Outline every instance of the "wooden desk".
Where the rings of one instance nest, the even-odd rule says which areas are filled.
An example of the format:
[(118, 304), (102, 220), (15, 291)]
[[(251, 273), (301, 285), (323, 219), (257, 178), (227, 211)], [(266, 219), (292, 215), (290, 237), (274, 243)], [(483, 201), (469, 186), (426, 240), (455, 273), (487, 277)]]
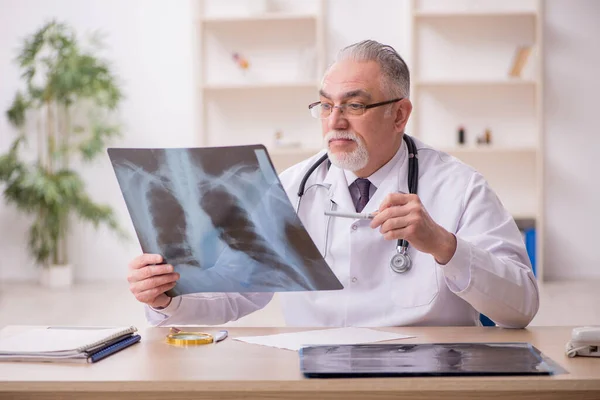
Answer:
[[(0, 398), (21, 399), (50, 398), (121, 399), (182, 399), (243, 398), (247, 400), (262, 398), (316, 399), (320, 398), (349, 400), (366, 398), (425, 399), (500, 399), (600, 399), (600, 359), (588, 358), (569, 358), (564, 355), (564, 348), (571, 335), (571, 327), (536, 327), (523, 330), (508, 330), (496, 328), (459, 327), (455, 328), (415, 327), (385, 329), (417, 336), (403, 341), (407, 343), (450, 342), (530, 342), (570, 373), (548, 377), (485, 377), (338, 379), (327, 380), (303, 378), (299, 370), (299, 357), (295, 352), (239, 342), (230, 338), (238, 336), (271, 334), (299, 330), (283, 328), (242, 328), (230, 329), (230, 337), (219, 344), (185, 348), (174, 347), (165, 343), (164, 338), (168, 330), (164, 328), (152, 328), (142, 332), (142, 341), (134, 346), (95, 364), (86, 365), (45, 363), (0, 363)], [(204, 330), (215, 333), (218, 329), (210, 328)]]

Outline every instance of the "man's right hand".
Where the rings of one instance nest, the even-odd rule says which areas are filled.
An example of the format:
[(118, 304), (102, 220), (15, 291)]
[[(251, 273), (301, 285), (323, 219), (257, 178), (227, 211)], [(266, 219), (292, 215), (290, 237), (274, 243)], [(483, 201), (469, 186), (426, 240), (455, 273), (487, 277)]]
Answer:
[(172, 299), (164, 293), (171, 289), (176, 285), (176, 281), (180, 278), (179, 274), (174, 272), (173, 266), (168, 264), (159, 264), (163, 260), (162, 256), (155, 254), (142, 254), (132, 260), (129, 264), (128, 282), (130, 283), (130, 291), (133, 293), (137, 300), (154, 308), (162, 308), (168, 306)]

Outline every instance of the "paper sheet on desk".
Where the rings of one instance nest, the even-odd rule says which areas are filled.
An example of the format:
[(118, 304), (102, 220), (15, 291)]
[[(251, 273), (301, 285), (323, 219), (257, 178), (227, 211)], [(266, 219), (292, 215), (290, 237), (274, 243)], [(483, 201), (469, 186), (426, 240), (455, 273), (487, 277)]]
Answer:
[(238, 337), (233, 339), (249, 343), (262, 345), (298, 351), (297, 350), (306, 345), (334, 345), (371, 343), (375, 342), (410, 338), (415, 336), (411, 336), (365, 328), (347, 327), (349, 328), (340, 328), (308, 331), (280, 334), (261, 336)]

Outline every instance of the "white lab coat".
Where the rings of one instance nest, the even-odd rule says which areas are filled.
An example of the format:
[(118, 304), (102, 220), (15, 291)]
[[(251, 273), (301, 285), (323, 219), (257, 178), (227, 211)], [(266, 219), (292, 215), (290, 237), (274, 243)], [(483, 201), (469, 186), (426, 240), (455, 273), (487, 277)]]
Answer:
[[(477, 325), (481, 312), (501, 326), (517, 328), (527, 326), (539, 308), (538, 288), (521, 235), (514, 221), (481, 175), (455, 158), (426, 146), (415, 139), (419, 152), (419, 197), (432, 219), (457, 237), (457, 250), (447, 265), (439, 265), (432, 256), (408, 247), (414, 266), (408, 273), (398, 274), (389, 268), (390, 258), (395, 254), (396, 241), (386, 241), (378, 230), (371, 229), (368, 221), (332, 217), (329, 228), (326, 260), (345, 288), (338, 291), (280, 293), (286, 323), (291, 326), (373, 326), (440, 325)], [(183, 324), (218, 324), (237, 319), (265, 306), (273, 298), (271, 293), (248, 293), (244, 294), (207, 294), (187, 295), (176, 298), (163, 311), (147, 308), (146, 317), (152, 325)], [(321, 253), (325, 254), (327, 223), (324, 211), (330, 209), (332, 199), (340, 210), (354, 210), (344, 171), (332, 165), (329, 169), (324, 164), (316, 170), (308, 181), (298, 215)], [(397, 162), (362, 212), (375, 212), (387, 194), (400, 191), (408, 194), (406, 147), (403, 143)], [(308, 169), (323, 154), (319, 154), (281, 173), (280, 179), (293, 205), (297, 203), (298, 185)]]

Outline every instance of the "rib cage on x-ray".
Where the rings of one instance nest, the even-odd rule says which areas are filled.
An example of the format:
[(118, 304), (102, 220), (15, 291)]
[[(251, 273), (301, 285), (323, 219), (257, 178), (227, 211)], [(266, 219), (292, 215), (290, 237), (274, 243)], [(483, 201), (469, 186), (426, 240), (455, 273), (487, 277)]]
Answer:
[(172, 296), (200, 292), (262, 292), (342, 289), (342, 285), (325, 262), (296, 215), (284, 191), (262, 146), (240, 146), (224, 148), (165, 149), (109, 149), (109, 154), (143, 252), (161, 254), (181, 275), (179, 282), (168, 294)]

